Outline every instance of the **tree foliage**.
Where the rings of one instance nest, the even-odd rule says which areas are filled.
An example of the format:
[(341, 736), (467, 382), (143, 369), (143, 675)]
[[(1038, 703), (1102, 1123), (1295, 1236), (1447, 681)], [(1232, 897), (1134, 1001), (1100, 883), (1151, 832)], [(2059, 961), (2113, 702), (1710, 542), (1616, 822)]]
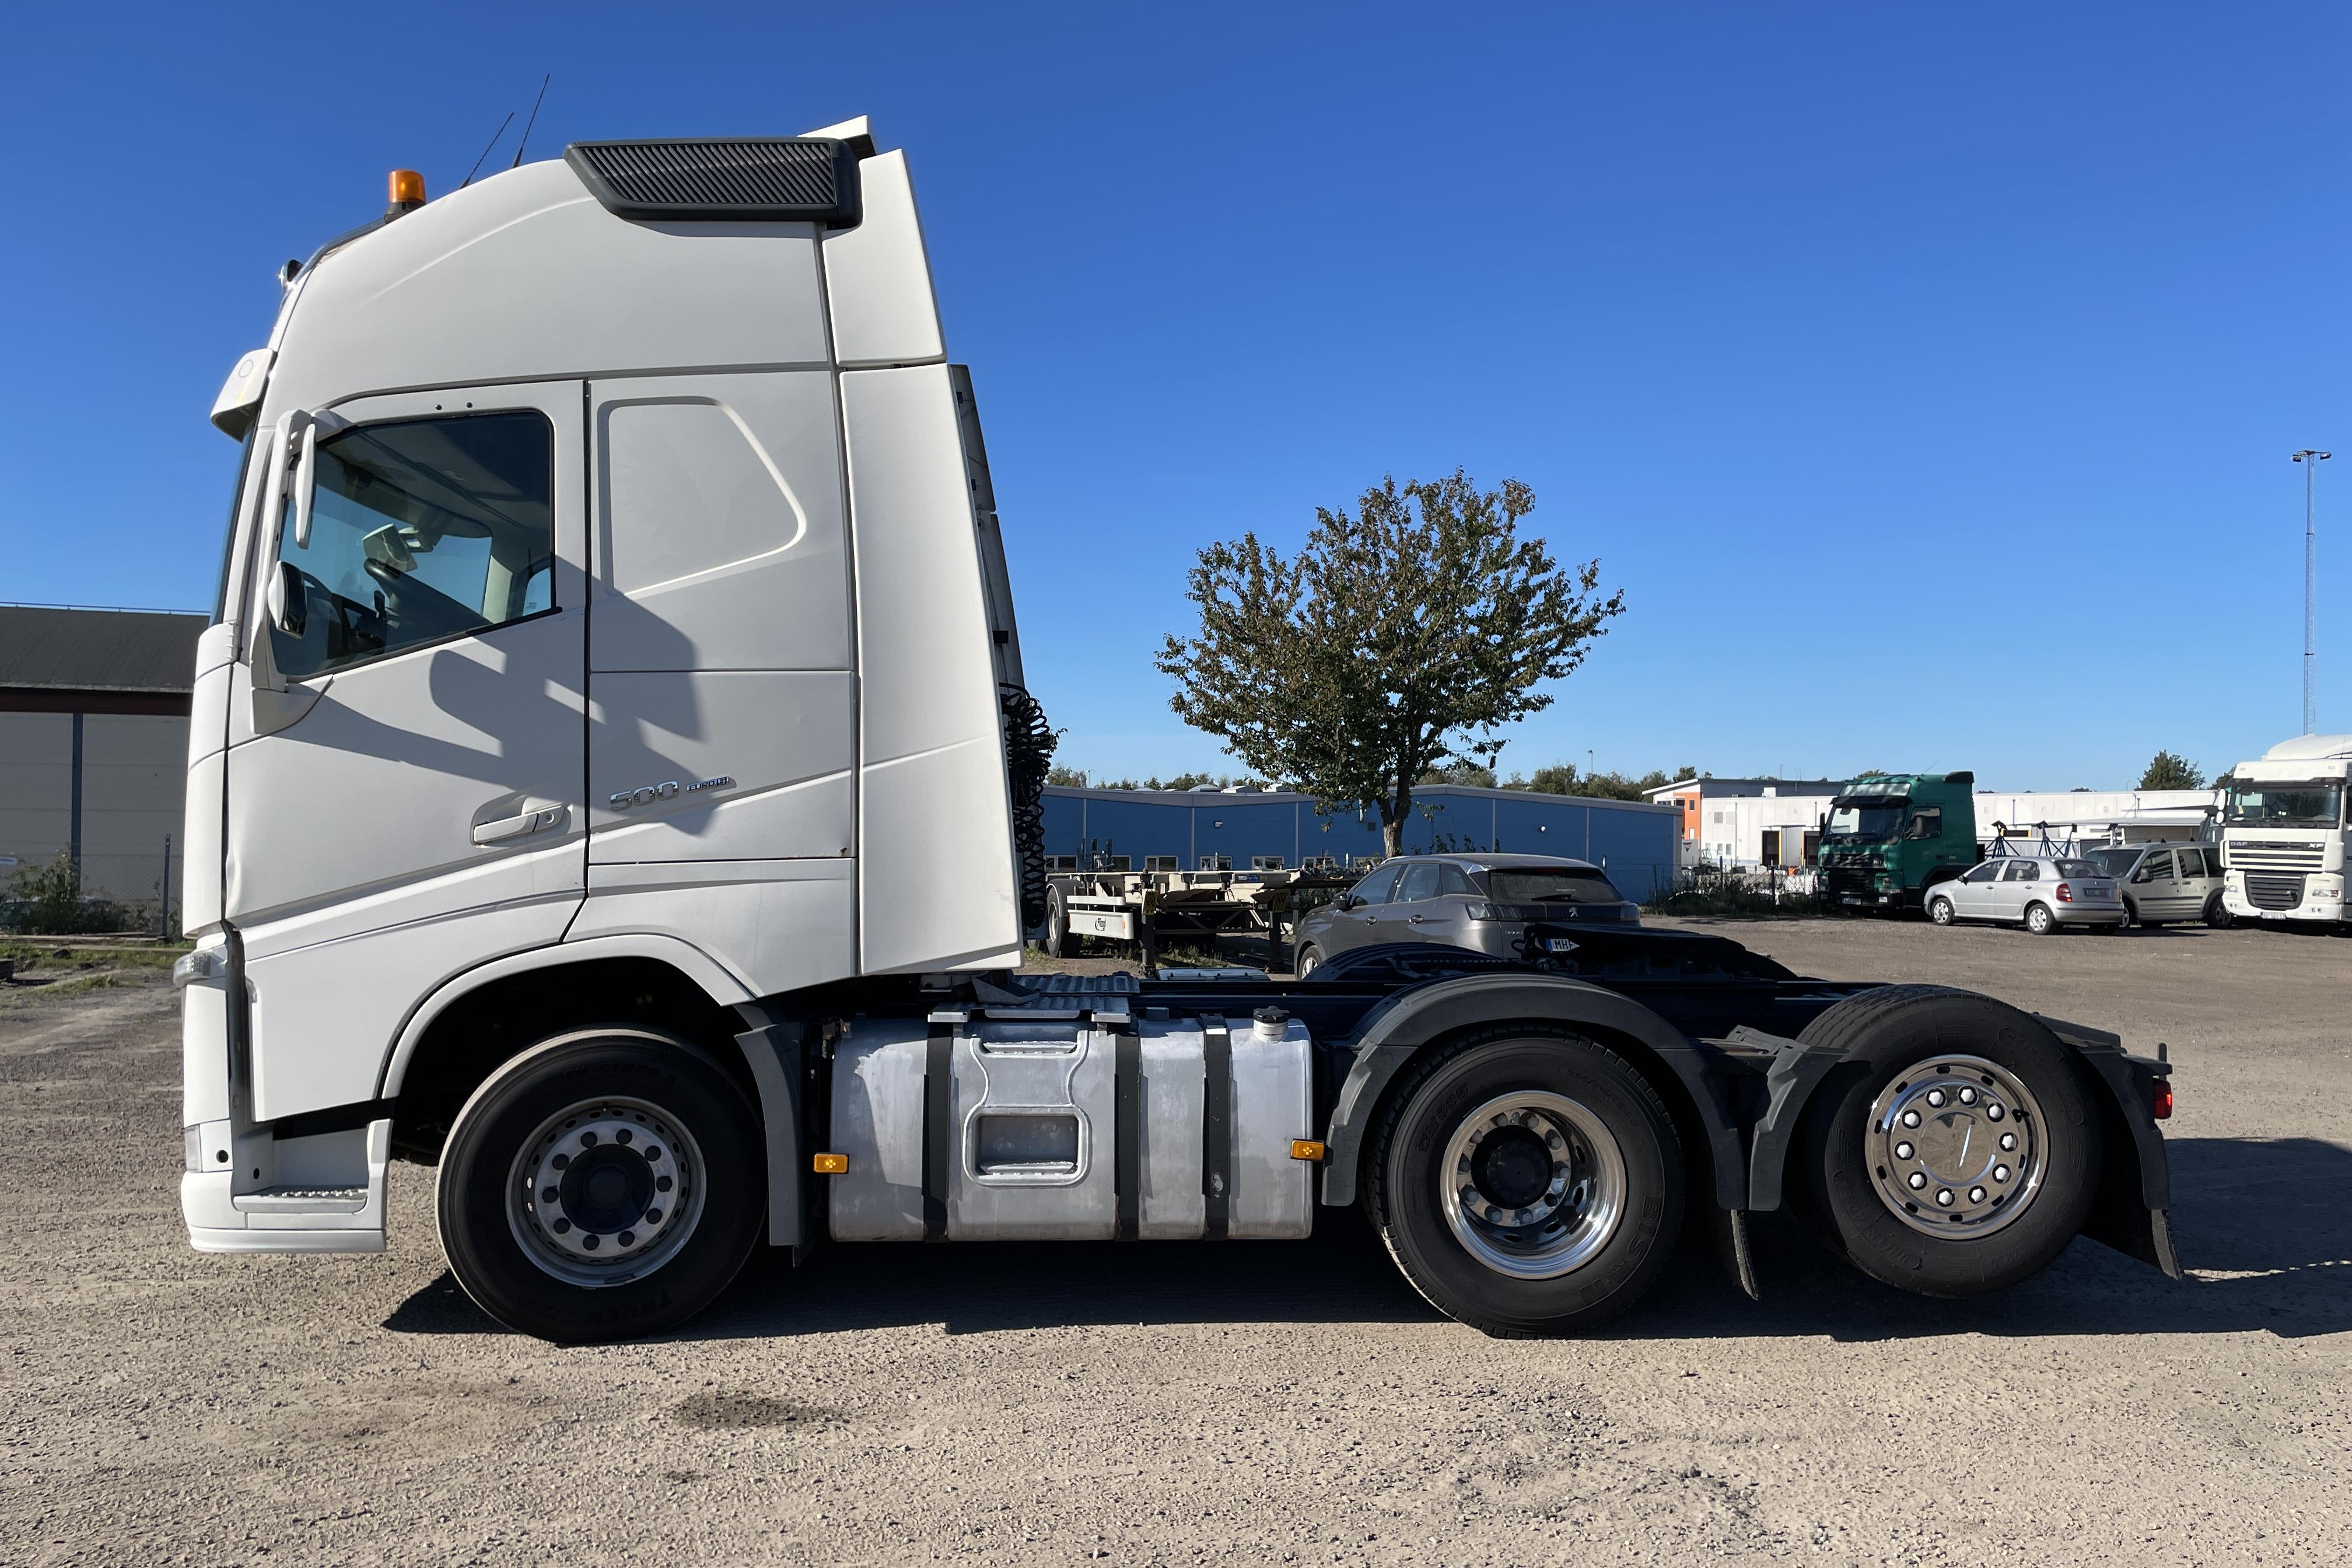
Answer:
[(2137, 787), (2145, 790), (2200, 790), (2207, 787), (2207, 778), (2204, 773), (2180, 755), (2160, 749), (2144, 772)]
[(1251, 770), (1293, 782), (1334, 806), (1369, 805), (1380, 814), (1388, 854), (1399, 853), (1415, 784), (1433, 771), (1492, 767), (1500, 727), (1546, 708), (1553, 698), (1538, 688), (1571, 673), (1623, 605), (1622, 590), (1601, 596), (1598, 561), (1563, 570), (1538, 541), (1518, 537), (1517, 524), (1536, 504), (1532, 489), (1516, 479), (1483, 491), (1460, 469), (1434, 482), (1385, 480), (1363, 493), (1354, 512), (1318, 508), (1318, 523), (1298, 553), (1286, 559), (1252, 533), (1203, 549), (1188, 582), (1200, 623), (1192, 638), (1166, 637), (1155, 664), (1179, 684), (1171, 707), (1190, 724), (1216, 736)]
[(1571, 764), (1560, 763), (1537, 769), (1526, 778), (1515, 773), (1500, 787), (1554, 795), (1640, 801), (1645, 798), (1649, 790), (1699, 776), (1695, 768), (1685, 765), (1671, 774), (1658, 769), (1635, 777), (1618, 772), (1582, 773)]

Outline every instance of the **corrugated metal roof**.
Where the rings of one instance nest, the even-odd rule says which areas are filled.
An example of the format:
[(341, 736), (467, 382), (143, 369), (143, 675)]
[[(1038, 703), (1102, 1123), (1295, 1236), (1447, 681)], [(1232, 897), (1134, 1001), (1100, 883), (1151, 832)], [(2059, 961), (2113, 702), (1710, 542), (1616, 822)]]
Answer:
[(0, 687), (100, 691), (187, 692), (192, 689), (196, 641), (209, 622), (204, 615), (173, 612), (82, 609), (26, 605), (0, 605)]

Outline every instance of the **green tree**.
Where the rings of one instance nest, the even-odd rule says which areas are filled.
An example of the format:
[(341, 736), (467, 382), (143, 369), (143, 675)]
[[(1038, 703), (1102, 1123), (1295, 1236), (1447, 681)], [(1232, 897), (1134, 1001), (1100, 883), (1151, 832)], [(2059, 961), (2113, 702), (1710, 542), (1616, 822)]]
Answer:
[(1318, 508), (1318, 523), (1298, 553), (1287, 559), (1252, 534), (1202, 550), (1187, 587), (1200, 621), (1192, 637), (1167, 637), (1154, 663), (1179, 684), (1171, 707), (1189, 723), (1220, 738), (1253, 771), (1295, 783), (1332, 805), (1364, 804), (1380, 813), (1387, 854), (1399, 854), (1416, 783), (1431, 771), (1462, 763), (1488, 768), (1502, 743), (1496, 730), (1550, 704), (1540, 684), (1570, 674), (1623, 605), (1622, 591), (1601, 597), (1598, 561), (1563, 571), (1539, 542), (1517, 537), (1517, 524), (1536, 504), (1532, 489), (1515, 479), (1484, 492), (1459, 470), (1435, 482), (1386, 480), (1363, 493), (1355, 513)]
[(2182, 756), (2160, 749), (2155, 755), (2140, 778), (2137, 787), (2144, 790), (2200, 790), (2207, 787), (2207, 775)]
[(1085, 770), (1074, 768), (1055, 763), (1049, 767), (1046, 782), (1049, 785), (1081, 788), (1088, 787), (1088, 773)]
[(1495, 769), (1474, 762), (1458, 762), (1441, 767), (1425, 769), (1416, 783), (1420, 784), (1446, 784), (1489, 788), (1498, 787)]

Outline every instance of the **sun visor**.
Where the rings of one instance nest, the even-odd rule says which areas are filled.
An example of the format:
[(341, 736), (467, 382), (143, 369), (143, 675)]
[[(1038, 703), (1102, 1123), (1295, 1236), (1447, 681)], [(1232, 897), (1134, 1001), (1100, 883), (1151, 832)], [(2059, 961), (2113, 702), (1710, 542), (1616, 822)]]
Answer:
[(856, 226), (863, 217), (857, 155), (849, 142), (833, 137), (687, 139), (573, 142), (566, 148), (565, 160), (602, 205), (618, 216), (635, 220), (796, 222), (839, 229)]

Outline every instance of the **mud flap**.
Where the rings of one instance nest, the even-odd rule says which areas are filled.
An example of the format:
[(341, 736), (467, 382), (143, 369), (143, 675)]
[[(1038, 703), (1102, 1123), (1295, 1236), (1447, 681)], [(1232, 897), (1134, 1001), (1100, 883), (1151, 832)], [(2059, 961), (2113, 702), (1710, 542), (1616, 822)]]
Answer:
[(2175, 1280), (2186, 1279), (2169, 1228), (2169, 1164), (2163, 1137), (2151, 1110), (2154, 1084), (2172, 1076), (2171, 1063), (2126, 1054), (2117, 1035), (2037, 1014), (2036, 1017), (2074, 1050), (2108, 1092), (2095, 1098), (2101, 1110), (2105, 1152), (2099, 1191), (2082, 1234), (2150, 1265)]

